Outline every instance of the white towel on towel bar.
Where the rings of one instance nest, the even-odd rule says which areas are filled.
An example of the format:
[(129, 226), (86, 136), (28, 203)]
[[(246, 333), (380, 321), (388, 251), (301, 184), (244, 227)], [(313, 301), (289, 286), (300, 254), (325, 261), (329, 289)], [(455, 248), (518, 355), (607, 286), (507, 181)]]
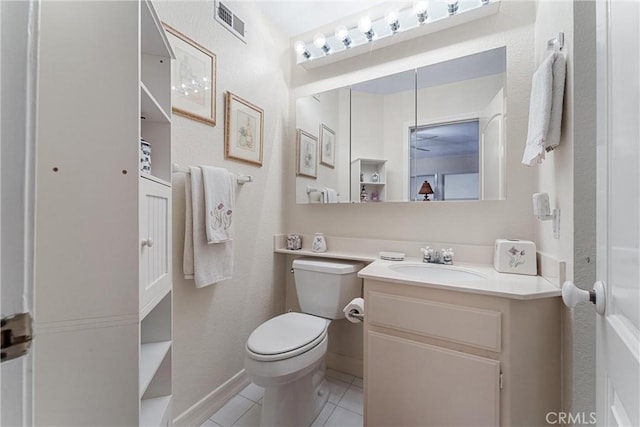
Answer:
[(234, 177), (227, 169), (201, 165), (202, 174), (204, 185), (204, 194), (206, 210), (206, 234), (208, 243), (213, 244), (227, 242), (233, 240), (233, 221), (234, 199), (233, 189), (234, 183)]
[(527, 138), (522, 163), (529, 166), (535, 163), (541, 163), (545, 156), (545, 152), (553, 149), (559, 144), (560, 138), (566, 66), (566, 62), (563, 54), (558, 52), (551, 52), (544, 60), (533, 76), (532, 82), (528, 129)]
[(338, 203), (338, 195), (337, 191), (331, 188), (325, 187), (322, 191), (323, 203)]
[[(213, 284), (231, 278), (233, 269), (233, 241), (214, 244), (208, 244), (207, 240), (205, 223), (206, 209), (202, 171), (200, 167), (190, 167), (190, 184), (185, 187), (191, 187), (190, 198), (192, 220), (191, 225), (191, 239), (187, 238), (189, 223), (187, 219), (185, 223), (185, 230), (184, 267), (185, 278), (189, 278), (190, 272), (198, 288)], [(190, 265), (189, 259), (193, 260), (193, 266)], [(185, 196), (185, 200), (189, 203), (189, 198)], [(190, 213), (187, 206), (186, 214)]]

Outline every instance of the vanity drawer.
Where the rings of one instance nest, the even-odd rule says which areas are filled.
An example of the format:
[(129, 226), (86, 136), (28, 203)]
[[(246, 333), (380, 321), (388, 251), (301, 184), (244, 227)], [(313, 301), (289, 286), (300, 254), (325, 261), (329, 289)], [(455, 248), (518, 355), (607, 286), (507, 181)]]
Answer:
[(366, 312), (367, 320), (370, 324), (392, 328), (419, 335), (435, 338), (497, 352), (501, 352), (501, 313), (497, 311), (474, 308), (400, 296), (395, 296), (371, 291), (366, 301)]

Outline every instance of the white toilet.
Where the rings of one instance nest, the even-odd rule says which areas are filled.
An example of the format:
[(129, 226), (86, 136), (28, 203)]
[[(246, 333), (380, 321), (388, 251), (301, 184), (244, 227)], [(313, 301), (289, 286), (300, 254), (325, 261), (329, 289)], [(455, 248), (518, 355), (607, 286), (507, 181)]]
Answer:
[(295, 285), (302, 313), (292, 312), (280, 315), (263, 323), (252, 332), (246, 345), (245, 369), (251, 381), (265, 389), (262, 405), (260, 426), (309, 426), (321, 411), (329, 397), (328, 384), (324, 377), (325, 369), (324, 359), (328, 340), (327, 330), (331, 320), (344, 318), (343, 307), (353, 299), (360, 296), (362, 283), (357, 274), (364, 264), (353, 261), (332, 260), (317, 258), (300, 258), (293, 261)]

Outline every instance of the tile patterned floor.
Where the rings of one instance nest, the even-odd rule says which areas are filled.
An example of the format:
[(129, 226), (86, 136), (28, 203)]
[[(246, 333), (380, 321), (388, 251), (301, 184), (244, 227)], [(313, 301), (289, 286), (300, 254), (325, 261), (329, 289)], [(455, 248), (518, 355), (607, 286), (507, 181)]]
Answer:
[[(363, 400), (362, 379), (348, 374), (328, 369), (326, 373), (326, 377), (330, 388), (330, 396), (328, 402), (312, 425), (314, 427), (318, 426), (337, 427), (363, 427)], [(200, 427), (226, 427), (230, 426), (247, 427), (255, 427), (259, 426), (263, 389), (251, 383), (208, 420)]]

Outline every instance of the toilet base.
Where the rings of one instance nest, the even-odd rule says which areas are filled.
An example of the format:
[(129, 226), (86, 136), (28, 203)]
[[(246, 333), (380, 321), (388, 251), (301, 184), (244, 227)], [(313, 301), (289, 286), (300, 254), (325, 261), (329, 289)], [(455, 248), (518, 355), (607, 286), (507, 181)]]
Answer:
[(329, 397), (329, 385), (324, 377), (325, 371), (324, 361), (307, 374), (288, 384), (274, 387), (265, 387), (260, 422), (260, 426), (297, 427), (311, 425), (324, 407)]

